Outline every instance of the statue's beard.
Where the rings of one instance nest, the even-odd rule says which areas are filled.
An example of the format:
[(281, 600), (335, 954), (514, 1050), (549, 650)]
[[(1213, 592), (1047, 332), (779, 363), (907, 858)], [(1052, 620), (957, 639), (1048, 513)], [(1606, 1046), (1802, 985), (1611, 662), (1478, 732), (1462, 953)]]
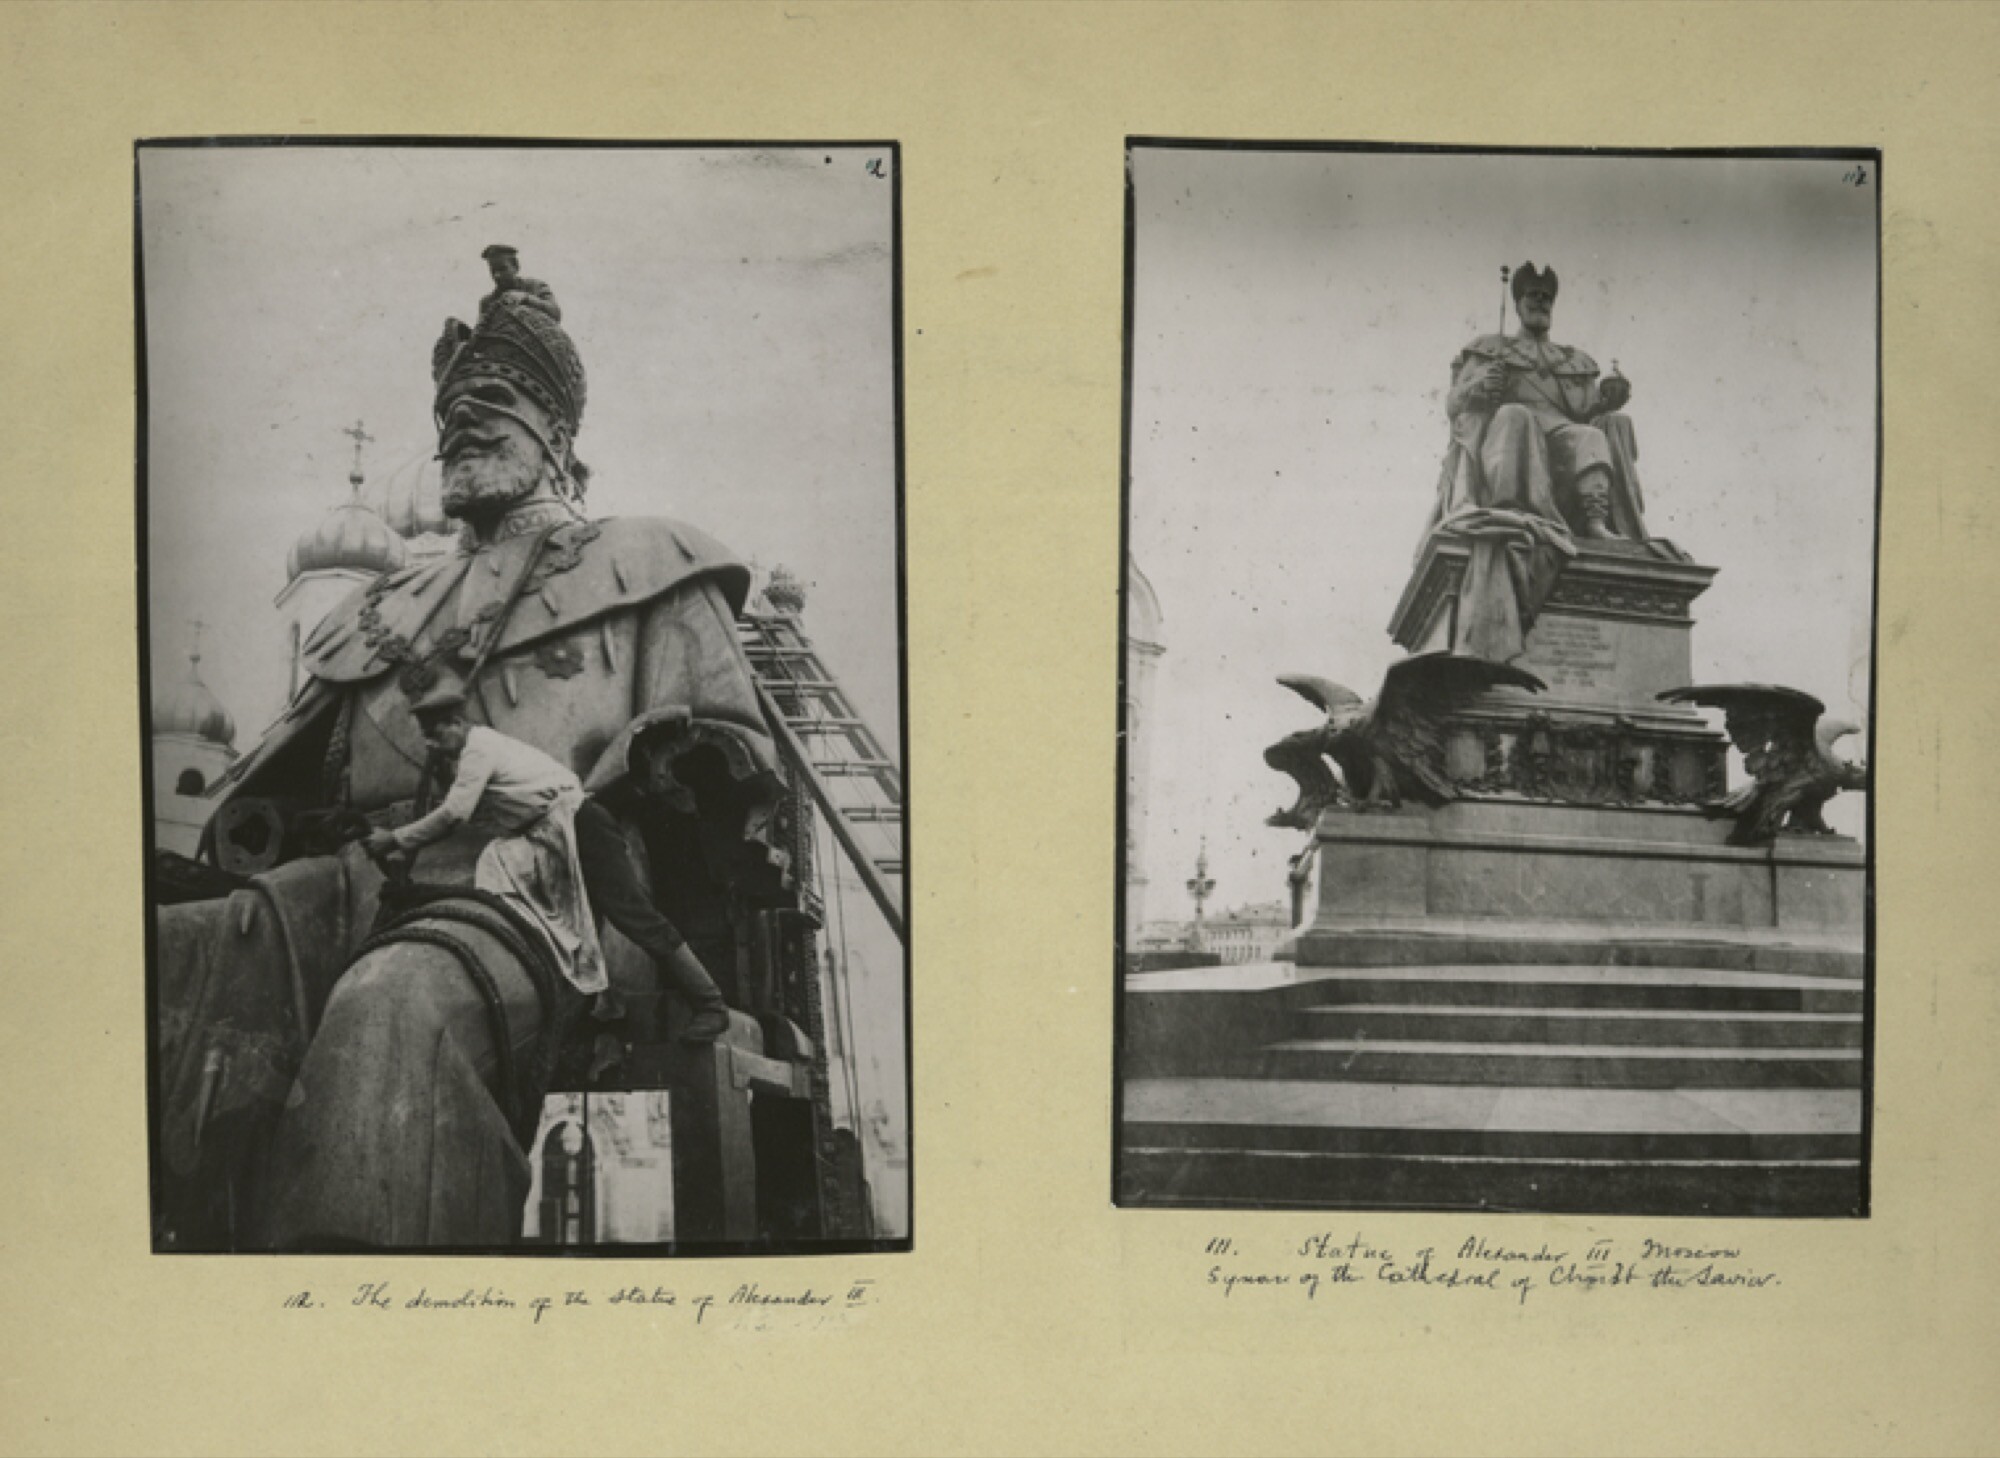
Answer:
[(442, 477), (441, 502), (445, 516), (455, 519), (489, 516), (533, 495), (545, 480), (545, 459), (539, 448), (526, 448), (512, 436), (501, 436), (492, 444), (458, 452), (447, 463)]

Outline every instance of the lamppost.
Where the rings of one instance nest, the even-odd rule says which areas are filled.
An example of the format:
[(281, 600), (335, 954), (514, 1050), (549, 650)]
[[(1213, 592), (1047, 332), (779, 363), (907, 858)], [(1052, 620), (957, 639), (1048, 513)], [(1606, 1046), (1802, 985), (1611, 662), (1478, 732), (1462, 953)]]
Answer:
[(1191, 952), (1201, 952), (1206, 950), (1203, 930), (1205, 902), (1215, 889), (1215, 883), (1208, 875), (1205, 839), (1198, 853), (1195, 877), (1186, 883), (1186, 889), (1194, 900), (1195, 914), (1187, 940), (1186, 949)]

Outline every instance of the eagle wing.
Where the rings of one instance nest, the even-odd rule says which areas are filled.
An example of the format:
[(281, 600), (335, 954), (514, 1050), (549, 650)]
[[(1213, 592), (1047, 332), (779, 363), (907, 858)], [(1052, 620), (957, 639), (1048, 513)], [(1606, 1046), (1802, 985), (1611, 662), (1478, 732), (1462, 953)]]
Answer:
[(1271, 815), (1265, 823), (1275, 826), (1309, 829), (1316, 823), (1320, 810), (1341, 800), (1342, 787), (1326, 760), (1332, 733), (1364, 707), (1361, 698), (1347, 687), (1326, 679), (1305, 675), (1281, 676), (1277, 682), (1300, 695), (1326, 715), (1325, 723), (1287, 736), (1264, 750), (1265, 764), (1293, 778), (1298, 790), (1294, 804)]
[(1762, 784), (1781, 781), (1818, 757), (1815, 730), (1825, 709), (1820, 700), (1800, 691), (1769, 684), (1690, 686), (1663, 692), (1656, 696), (1666, 702), (1690, 703), (1723, 711), (1725, 731), (1744, 759), (1747, 772)]
[(1784, 818), (1812, 791), (1821, 767), (1815, 732), (1825, 706), (1812, 695), (1786, 687), (1758, 684), (1688, 686), (1659, 693), (1661, 701), (1694, 704), (1723, 711), (1725, 732), (1743, 757), (1745, 769), (1754, 782), (1718, 801), (1715, 810), (1735, 814), (1738, 827), (1729, 839), (1735, 844), (1757, 844), (1773, 838)]
[(1285, 675), (1278, 678), (1279, 684), (1297, 693), (1327, 715), (1359, 707), (1362, 703), (1361, 697), (1341, 684), (1322, 678), (1305, 675)]
[(1421, 796), (1437, 804), (1456, 798), (1456, 791), (1444, 770), (1444, 718), (1484, 691), (1507, 686), (1541, 693), (1547, 686), (1541, 679), (1521, 668), (1476, 657), (1440, 652), (1409, 657), (1389, 667), (1366, 731), (1375, 750), (1395, 765)]

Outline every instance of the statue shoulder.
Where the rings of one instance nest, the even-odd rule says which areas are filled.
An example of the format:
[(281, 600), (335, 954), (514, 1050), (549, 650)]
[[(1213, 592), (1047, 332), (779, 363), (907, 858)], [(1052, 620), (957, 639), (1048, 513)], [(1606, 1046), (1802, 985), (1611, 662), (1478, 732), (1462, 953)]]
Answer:
[[(570, 623), (615, 609), (643, 604), (697, 578), (711, 580), (722, 589), (733, 613), (741, 611), (749, 593), (750, 572), (740, 559), (717, 539), (689, 524), (665, 517), (606, 518), (556, 532), (536, 569), (537, 583), (530, 585), (558, 618)], [(526, 623), (511, 628), (504, 644), (534, 624)]]
[(1600, 373), (1599, 367), (1592, 357), (1579, 349), (1562, 345), (1564, 356), (1562, 360), (1556, 367), (1556, 372), (1561, 375), (1574, 376), (1587, 375), (1594, 376)]
[[(740, 611), (747, 597), (751, 573), (725, 546), (699, 529), (668, 518), (608, 518), (562, 526), (552, 533), (532, 569), (495, 651), (500, 653), (569, 630), (605, 614), (638, 607), (695, 580), (711, 581), (721, 589), (733, 612)], [(305, 667), (316, 678), (338, 683), (364, 682), (396, 667), (415, 645), (427, 641), (460, 610), (442, 610), (474, 559), (458, 555), (384, 575), (349, 596), (326, 616), (304, 646)], [(534, 539), (523, 535), (493, 549), (500, 583), (525, 566)]]
[(420, 631), (462, 574), (466, 559), (455, 555), (385, 573), (355, 589), (328, 611), (302, 644), (302, 665), (313, 678), (346, 683), (370, 677), (395, 665), (379, 648), (386, 640), (408, 641)]
[(1512, 341), (1509, 336), (1502, 334), (1488, 334), (1479, 336), (1463, 347), (1453, 361), (1454, 371), (1469, 357), (1490, 360), (1505, 357), (1511, 349)]

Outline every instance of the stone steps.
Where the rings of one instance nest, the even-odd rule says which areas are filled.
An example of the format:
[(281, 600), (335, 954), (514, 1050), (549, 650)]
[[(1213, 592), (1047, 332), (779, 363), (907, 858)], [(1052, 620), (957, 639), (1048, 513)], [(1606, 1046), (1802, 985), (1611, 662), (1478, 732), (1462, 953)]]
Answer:
[(1736, 1048), (1779, 1047), (1856, 1049), (1862, 1045), (1862, 1024), (1859, 1014), (1719, 1009), (1473, 1007), (1414, 1003), (1313, 1007), (1299, 1015), (1315, 1037), (1364, 1041), (1476, 1042), (1596, 1044)]
[(1127, 1147), (1158, 1152), (1308, 1154), (1354, 1158), (1391, 1156), (1436, 1160), (1534, 1160), (1575, 1163), (1630, 1161), (1677, 1163), (1722, 1163), (1804, 1161), (1854, 1162), (1860, 1156), (1859, 1130), (1763, 1133), (1743, 1131), (1650, 1129), (1614, 1131), (1463, 1128), (1400, 1129), (1347, 1126), (1244, 1126), (1133, 1120), (1126, 1128)]
[(1343, 972), (1313, 981), (1309, 997), (1282, 1020), (1280, 1034), (1208, 1068), (1265, 1077), (1401, 1083), (1521, 1085), (1594, 1088), (1755, 1087), (1859, 1087), (1862, 1069), (1861, 987), (1843, 979), (1697, 968), (1470, 965)]
[(1582, 1097), (1572, 1090), (1498, 1085), (1347, 1084), (1275, 1079), (1155, 1079), (1127, 1085), (1118, 1188), (1123, 1204), (1267, 1208), (1377, 1207), (1749, 1216), (1854, 1214), (1861, 1208), (1861, 1098), (1857, 1092), (1831, 1089), (1603, 1089)]
[(1861, 1214), (1859, 1161), (1759, 1161), (1569, 1160), (1350, 1155), (1275, 1151), (1213, 1151), (1201, 1153), (1127, 1145), (1120, 1166), (1121, 1204), (1183, 1208), (1322, 1209), (1329, 1207), (1716, 1217), (1833, 1216)]
[(1255, 1076), (1400, 1083), (1512, 1085), (1591, 1088), (1776, 1087), (1860, 1087), (1862, 1060), (1860, 1049), (1767, 1047), (1760, 1048), (1468, 1042), (1307, 1038), (1274, 1043), (1246, 1057), (1243, 1070)]
[(1470, 963), (1238, 971), (1229, 975), (1183, 974), (1127, 995), (1127, 1036), (1135, 1032), (1121, 1126), (1119, 1192), (1125, 1203), (1224, 1207), (1510, 1209), (1604, 1213), (1842, 1216), (1863, 1210), (1864, 982), (1853, 977), (1688, 966)]
[(1473, 964), (1464, 966), (1355, 969), (1316, 976), (1299, 995), (1311, 1006), (1370, 1004), (1541, 1009), (1620, 1008), (1861, 1015), (1862, 984), (1852, 979), (1696, 968)]

